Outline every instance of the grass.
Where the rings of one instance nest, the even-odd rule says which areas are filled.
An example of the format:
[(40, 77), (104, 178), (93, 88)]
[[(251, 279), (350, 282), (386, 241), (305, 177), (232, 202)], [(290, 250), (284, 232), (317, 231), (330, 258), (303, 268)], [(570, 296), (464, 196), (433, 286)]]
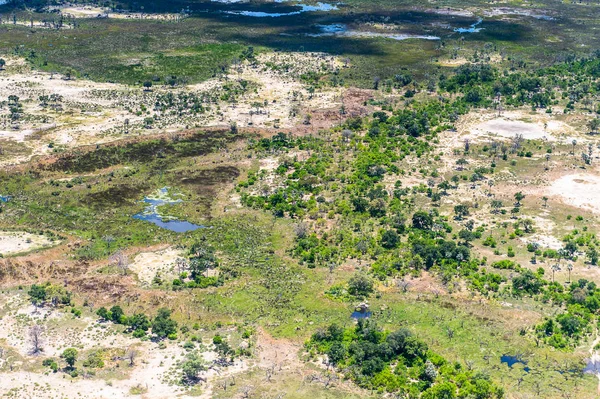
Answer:
[[(557, 53), (586, 52), (595, 45), (594, 32), (590, 29), (599, 17), (598, 8), (551, 3), (549, 10), (562, 15), (555, 21), (546, 21), (524, 16), (513, 17), (508, 21), (501, 17), (486, 17), (479, 33), (462, 35), (466, 43), (461, 42), (461, 35), (441, 26), (469, 26), (477, 17), (458, 17), (415, 10), (406, 2), (369, 2), (355, 0), (338, 10), (328, 13), (307, 13), (283, 18), (255, 18), (200, 12), (176, 24), (152, 20), (80, 20), (80, 25), (74, 30), (54, 31), (7, 25), (0, 26), (0, 53), (16, 53), (29, 59), (33, 66), (42, 70), (66, 72), (70, 67), (80, 76), (96, 80), (136, 84), (149, 80), (167, 82), (174, 76), (177, 83), (196, 83), (211, 78), (221, 67), (226, 67), (250, 45), (259, 50), (324, 52), (350, 59), (354, 68), (342, 75), (346, 84), (370, 87), (375, 76), (386, 80), (409, 69), (416, 76), (442, 73), (429, 61), (447, 55), (456, 47), (461, 52), (469, 52), (490, 43), (506, 54), (535, 63), (553, 63)], [(398, 28), (409, 33), (438, 35), (442, 37), (442, 47), (436, 50), (438, 43), (419, 40), (398, 41), (386, 39), (339, 37), (308, 37), (304, 33), (315, 32), (317, 24), (343, 23), (360, 30), (367, 21), (380, 22), (386, 19)], [(213, 3), (192, 3), (199, 10), (229, 7)], [(464, 2), (447, 1), (437, 7), (465, 6)], [(480, 10), (486, 7), (479, 2), (471, 1)]]

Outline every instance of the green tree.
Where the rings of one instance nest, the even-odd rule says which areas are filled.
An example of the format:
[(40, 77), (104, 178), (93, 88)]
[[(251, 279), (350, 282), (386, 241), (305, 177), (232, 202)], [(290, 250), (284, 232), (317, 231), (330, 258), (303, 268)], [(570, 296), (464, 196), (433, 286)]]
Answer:
[(157, 338), (162, 339), (166, 337), (171, 334), (176, 333), (177, 329), (177, 323), (170, 318), (171, 312), (170, 310), (165, 308), (161, 308), (152, 322), (152, 332)]
[(46, 301), (47, 297), (45, 286), (33, 284), (30, 289), (28, 293), (33, 304), (37, 306), (41, 304)]
[(522, 192), (518, 191), (514, 196), (515, 200), (517, 201), (516, 204), (517, 207), (521, 205), (521, 201), (525, 198), (525, 196)]
[(203, 358), (195, 351), (186, 355), (185, 360), (181, 363), (182, 379), (182, 383), (191, 385), (195, 384), (202, 379), (198, 376), (200, 372), (206, 370), (205, 362)]
[(125, 320), (123, 320), (125, 316), (124, 312), (120, 306), (116, 305), (110, 309), (110, 313), (111, 319), (114, 323), (120, 324)]
[(400, 239), (396, 231), (394, 230), (386, 230), (382, 235), (381, 241), (381, 245), (385, 248), (388, 249), (392, 249), (397, 247), (399, 243)]
[(77, 360), (78, 352), (75, 348), (68, 348), (64, 350), (60, 356), (67, 364), (70, 369), (73, 369), (76, 361)]
[(96, 313), (98, 316), (104, 320), (108, 320), (112, 317), (111, 316), (109, 312), (105, 307), (102, 307), (98, 309)]
[(348, 282), (348, 292), (349, 294), (360, 298), (364, 297), (368, 297), (374, 290), (374, 284), (373, 280), (364, 274), (356, 274), (352, 276)]
[(412, 219), (412, 223), (413, 227), (418, 229), (425, 230), (430, 230), (433, 225), (433, 219), (428, 212), (424, 211), (418, 211), (413, 214)]
[(151, 326), (151, 322), (145, 314), (139, 313), (130, 317), (127, 321), (130, 328), (134, 331), (147, 331)]

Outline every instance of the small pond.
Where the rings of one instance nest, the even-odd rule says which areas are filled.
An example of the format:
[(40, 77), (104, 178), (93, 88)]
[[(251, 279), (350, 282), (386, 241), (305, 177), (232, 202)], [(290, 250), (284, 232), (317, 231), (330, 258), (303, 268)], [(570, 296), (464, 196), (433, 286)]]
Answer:
[(332, 24), (328, 25), (315, 25), (322, 32), (307, 34), (307, 36), (314, 37), (339, 36), (342, 37), (356, 37), (373, 38), (380, 37), (395, 40), (419, 39), (428, 40), (440, 40), (441, 37), (429, 35), (423, 35), (404, 33), (386, 33), (363, 31), (353, 30), (349, 30), (345, 24)]
[(205, 226), (193, 224), (187, 221), (178, 220), (167, 216), (161, 215), (159, 211), (159, 206), (180, 203), (184, 201), (180, 199), (173, 199), (169, 197), (168, 187), (164, 187), (158, 191), (157, 195), (152, 197), (144, 197), (143, 202), (149, 205), (140, 213), (133, 216), (134, 219), (146, 221), (154, 224), (160, 227), (174, 232), (181, 233), (192, 231), (203, 228), (205, 228)]
[(369, 318), (372, 314), (372, 312), (365, 310), (356, 310), (351, 314), (351, 318), (358, 320), (359, 319), (364, 319)]
[(530, 369), (527, 365), (526, 361), (522, 360), (521, 356), (517, 355), (515, 356), (505, 354), (500, 357), (501, 363), (505, 363), (512, 369), (515, 364), (520, 364), (524, 365), (523, 370), (528, 373)]
[(588, 374), (592, 374), (596, 375), (600, 373), (600, 361), (595, 355), (592, 359), (588, 359), (588, 360), (584, 369), (583, 368), (583, 373)]
[[(247, 10), (231, 10), (223, 11), (224, 14), (237, 15), (259, 18), (273, 18), (297, 15), (308, 12), (327, 12), (339, 9), (336, 4), (323, 3), (319, 2), (317, 4), (311, 5), (300, 3), (294, 3), (290, 5), (299, 8), (298, 10), (278, 13), (278, 12), (257, 11)], [(238, 1), (224, 0), (220, 0), (221, 3), (234, 4)], [(290, 0), (275, 0), (275, 3), (286, 3)]]
[(485, 28), (478, 28), (477, 26), (481, 24), (484, 20), (480, 19), (478, 21), (473, 24), (468, 28), (455, 28), (454, 31), (460, 33), (475, 33), (480, 32), (480, 31)]

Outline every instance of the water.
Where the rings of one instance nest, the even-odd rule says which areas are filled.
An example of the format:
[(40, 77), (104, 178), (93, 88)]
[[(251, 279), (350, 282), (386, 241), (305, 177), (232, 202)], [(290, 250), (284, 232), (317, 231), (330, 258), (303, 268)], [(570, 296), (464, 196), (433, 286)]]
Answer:
[(480, 32), (480, 31), (485, 28), (477, 28), (477, 26), (481, 24), (483, 20), (480, 18), (478, 21), (473, 24), (468, 28), (455, 28), (454, 31), (460, 33), (475, 33)]
[(592, 357), (594, 358), (588, 360), (586, 365), (584, 369), (583, 368), (583, 373), (588, 374), (592, 374), (596, 375), (600, 373), (600, 359), (599, 361), (596, 357)]
[[(308, 12), (327, 12), (339, 9), (337, 5), (333, 4), (317, 2), (316, 5), (310, 5), (299, 3), (292, 4), (297, 7), (299, 6), (300, 10), (283, 13), (279, 13), (259, 11), (240, 10), (222, 11), (227, 14), (259, 18), (273, 18), (297, 15)], [(227, 0), (221, 0), (218, 2), (227, 3), (235, 3), (235, 1)], [(275, 0), (276, 3), (284, 3), (290, 0)]]
[(133, 216), (134, 219), (146, 221), (154, 224), (160, 227), (174, 232), (181, 233), (192, 231), (206, 227), (204, 226), (194, 224), (187, 221), (183, 221), (166, 217), (160, 214), (158, 208), (163, 205), (180, 203), (184, 201), (180, 199), (174, 200), (168, 197), (168, 188), (164, 187), (158, 191), (158, 197), (145, 197), (143, 202), (149, 204), (144, 210), (144, 211)]
[(0, 195), (0, 202), (4, 202), (5, 203), (11, 200), (12, 197), (10, 196), (4, 196)]
[(351, 314), (351, 318), (356, 319), (365, 319), (371, 317), (372, 314), (373, 313), (366, 310), (356, 310)]
[(523, 369), (527, 374), (530, 370), (530, 368), (526, 366), (527, 362), (521, 359), (521, 357), (517, 355), (518, 356), (513, 356), (505, 354), (500, 357), (501, 363), (505, 363), (512, 369), (514, 365), (519, 363), (523, 365)]
[(316, 25), (321, 31), (320, 33), (312, 34), (307, 34), (307, 36), (314, 37), (334, 36), (351, 37), (363, 37), (370, 38), (379, 37), (397, 40), (419, 39), (428, 40), (440, 40), (440, 37), (436, 36), (409, 34), (403, 34), (383, 33), (348, 30), (347, 26), (343, 24), (331, 24), (329, 25)]

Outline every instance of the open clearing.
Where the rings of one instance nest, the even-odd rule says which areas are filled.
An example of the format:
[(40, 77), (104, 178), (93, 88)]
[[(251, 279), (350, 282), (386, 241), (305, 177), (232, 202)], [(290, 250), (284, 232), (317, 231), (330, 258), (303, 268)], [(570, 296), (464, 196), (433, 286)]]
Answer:
[(4, 232), (0, 231), (0, 254), (5, 255), (12, 255), (31, 251), (51, 246), (55, 243), (46, 237), (47, 236), (23, 232)]

